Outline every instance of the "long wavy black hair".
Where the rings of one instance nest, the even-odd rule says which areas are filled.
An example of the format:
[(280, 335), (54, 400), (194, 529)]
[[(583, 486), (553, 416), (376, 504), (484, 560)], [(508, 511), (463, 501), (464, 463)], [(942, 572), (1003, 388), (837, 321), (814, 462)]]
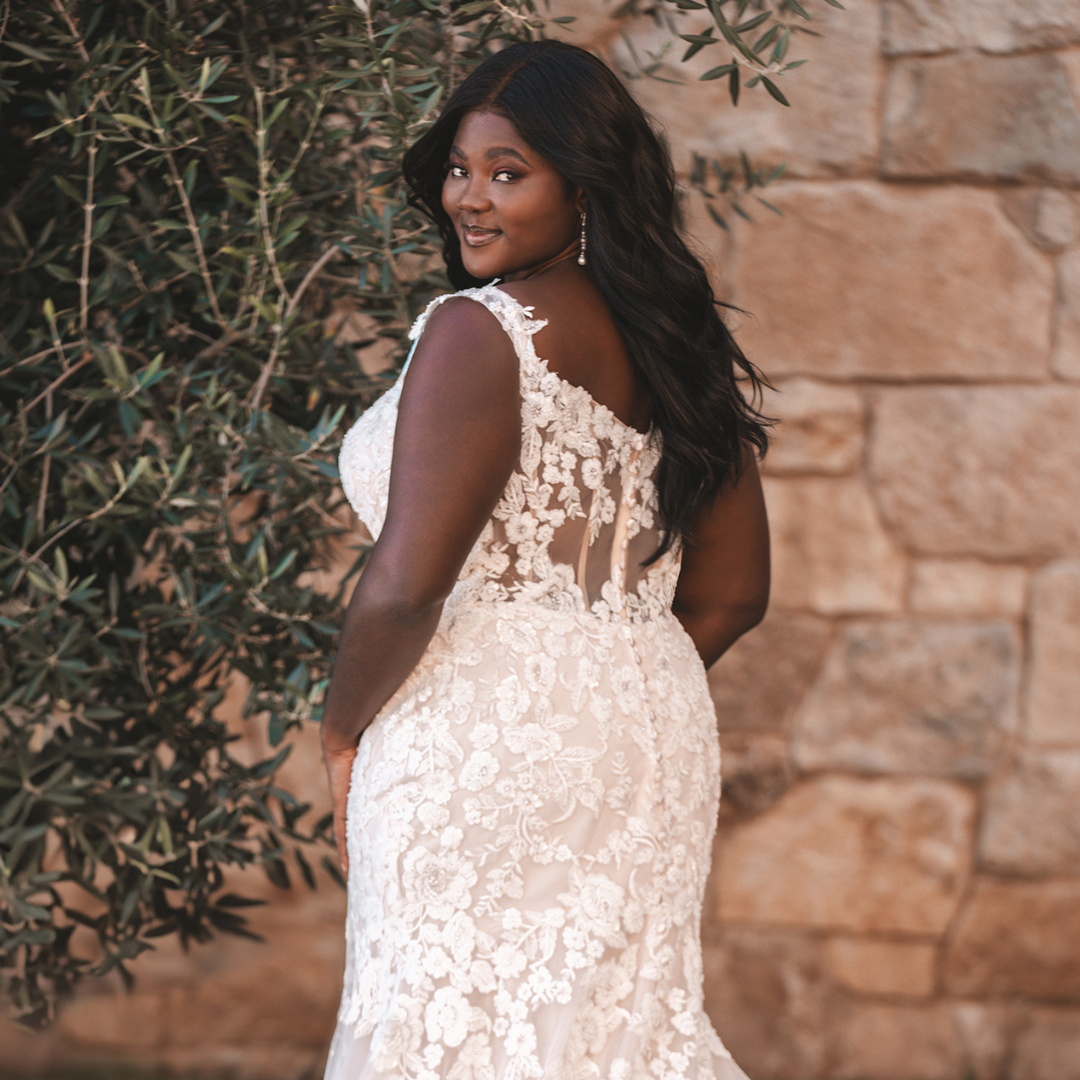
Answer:
[(664, 536), (651, 561), (675, 544), (693, 543), (692, 526), (720, 492), (740, 477), (748, 444), (764, 455), (769, 421), (756, 408), (764, 380), (744, 355), (724, 323), (704, 267), (682, 240), (674, 174), (668, 149), (621, 81), (601, 60), (582, 49), (556, 40), (515, 44), (487, 59), (456, 89), (432, 127), (407, 151), (402, 165), (412, 204), (431, 217), (440, 229), (449, 278), (457, 289), (484, 284), (465, 271), (458, 237), (440, 199), (451, 147), (463, 117), (478, 110), (505, 115), (526, 142), (586, 196), (588, 269), (606, 301), (636, 369), (651, 393), (653, 424), (661, 437), (661, 457), (656, 478)]

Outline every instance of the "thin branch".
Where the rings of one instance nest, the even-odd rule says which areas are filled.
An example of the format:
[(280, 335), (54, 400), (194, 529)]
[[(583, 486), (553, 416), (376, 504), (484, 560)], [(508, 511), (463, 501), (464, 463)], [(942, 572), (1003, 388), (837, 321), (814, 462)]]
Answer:
[[(182, 203), (190, 234), (193, 240), (201, 276), (207, 293), (208, 302), (216, 320), (223, 330), (227, 330), (228, 326), (220, 310), (210, 274), (203, 244), (196, 219), (181, 176), (177, 167), (171, 149), (165, 149), (164, 153), (172, 179)], [(165, 133), (159, 129), (163, 141)]]
[(69, 367), (36, 397), (20, 409), (21, 414), (27, 413), (44, 398), (48, 396), (69, 377), (88, 363), (94, 358), (92, 353), (89, 353), (80, 360)]
[[(129, 489), (131, 485), (130, 478), (125, 478), (115, 494), (102, 506), (88, 515), (74, 519), (52, 536), (32, 554), (24, 551), (18, 553), (20, 557), (25, 557), (26, 560), (43, 564), (42, 554), (76, 526), (89, 523), (107, 513), (116, 505)], [(10, 587), (11, 592), (15, 591), (26, 571), (25, 565), (16, 576)]]
[(264, 94), (261, 88), (256, 88), (255, 92), (258, 126), (256, 135), (259, 176), (258, 198), (260, 222), (267, 261), (271, 269), (283, 303), (289, 303), (290, 297), (277, 262), (275, 250), (270, 231), (267, 195), (267, 181), (269, 173), (269, 161), (266, 150), (266, 134), (264, 107)]
[(53, 0), (53, 7), (64, 20), (75, 40), (75, 45), (83, 62), (89, 62), (89, 55), (84, 43), (83, 38), (75, 22), (67, 9), (60, 0)]
[(286, 322), (292, 317), (305, 291), (335, 252), (336, 246), (331, 244), (320, 256), (307, 273), (289, 302), (281, 321), (275, 329), (275, 338), (270, 354), (265, 362), (249, 399), (249, 406), (254, 413), (259, 407), (278, 356)]
[(282, 325), (278, 324), (273, 345), (270, 354), (264, 363), (258, 379), (248, 400), (248, 406), (254, 414), (258, 410), (272, 371), (278, 357), (280, 343), (282, 335)]
[(86, 191), (86, 201), (84, 205), (84, 227), (81, 270), (79, 281), (80, 297), (80, 308), (79, 319), (80, 329), (85, 332), (88, 328), (88, 302), (89, 268), (93, 221), (93, 213), (95, 206), (93, 201), (96, 157), (98, 151), (96, 134), (92, 131), (90, 141), (87, 149), (88, 161)]
[(196, 354), (195, 359), (198, 362), (214, 359), (228, 348), (239, 341), (250, 339), (252, 335), (251, 330), (232, 330), (216, 340)]
[(322, 90), (313, 111), (310, 125), (293, 158), (283, 175), (288, 176), (298, 167), (304, 155), (310, 147), (323, 109), (329, 96), (328, 90)]
[(308, 271), (285, 310), (285, 319), (289, 318), (294, 312), (305, 291), (336, 251), (336, 245), (330, 244)]
[[(51, 470), (51, 454), (45, 453), (36, 514), (39, 535), (43, 535), (45, 531), (45, 509)], [(53, 404), (52, 389), (45, 390), (46, 400), (46, 418), (51, 422), (53, 415)]]
[(81, 339), (77, 341), (64, 343), (57, 341), (49, 348), (41, 351), (10, 365), (6, 368), (0, 370), (0, 377), (8, 374), (18, 368), (42, 359), (55, 351), (62, 353), (65, 348), (81, 346), (83, 343)]

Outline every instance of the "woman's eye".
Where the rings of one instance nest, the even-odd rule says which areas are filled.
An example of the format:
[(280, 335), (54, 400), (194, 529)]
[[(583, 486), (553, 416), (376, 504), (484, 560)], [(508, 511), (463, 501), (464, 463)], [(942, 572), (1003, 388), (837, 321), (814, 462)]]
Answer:
[(503, 182), (511, 182), (516, 178), (514, 173), (510, 170), (506, 169), (500, 169), (494, 175), (494, 179)]
[(466, 174), (465, 170), (461, 165), (451, 164), (448, 171), (450, 176), (456, 178), (464, 178)]

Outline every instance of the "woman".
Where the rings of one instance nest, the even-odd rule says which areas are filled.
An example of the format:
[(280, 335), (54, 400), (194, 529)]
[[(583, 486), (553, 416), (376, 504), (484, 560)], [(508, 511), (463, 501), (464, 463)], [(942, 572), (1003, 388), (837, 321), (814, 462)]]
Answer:
[(436, 300), (415, 323), (408, 371), (347, 435), (341, 457), (344, 490), (377, 541), (347, 612), (322, 730), (340, 855), (350, 874), (345, 989), (326, 1080), (402, 1077), (419, 1080), (742, 1078), (703, 1012), (699, 921), (719, 795), (719, 752), (705, 669), (764, 614), (768, 588), (767, 527), (753, 450), (765, 450), (765, 428), (736, 385), (737, 370), (756, 389), (756, 376), (721, 323), (705, 272), (678, 236), (673, 175), (666, 150), (618, 79), (596, 57), (563, 43), (510, 46), (480, 66), (453, 95), (436, 124), (408, 152), (403, 167), (416, 204), (439, 223), (451, 280), (464, 291)]

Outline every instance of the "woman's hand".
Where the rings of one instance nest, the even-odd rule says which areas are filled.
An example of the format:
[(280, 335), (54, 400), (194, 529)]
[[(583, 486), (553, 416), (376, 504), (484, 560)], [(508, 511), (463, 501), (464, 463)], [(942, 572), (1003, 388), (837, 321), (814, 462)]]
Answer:
[(334, 837), (339, 859), (343, 872), (347, 877), (349, 865), (346, 835), (346, 815), (352, 768), (357, 752), (356, 746), (344, 749), (331, 751), (324, 748), (324, 760), (327, 769), (331, 799)]

